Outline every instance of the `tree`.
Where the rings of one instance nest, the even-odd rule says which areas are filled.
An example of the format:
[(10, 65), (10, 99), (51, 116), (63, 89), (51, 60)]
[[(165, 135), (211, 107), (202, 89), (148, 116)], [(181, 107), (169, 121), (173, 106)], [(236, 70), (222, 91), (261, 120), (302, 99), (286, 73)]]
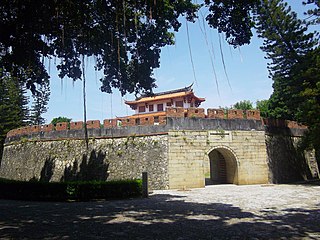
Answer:
[(238, 102), (233, 105), (233, 108), (238, 109), (245, 110), (249, 110), (253, 109), (253, 107), (252, 102), (251, 102), (248, 100), (245, 100)]
[[(18, 1), (2, 0), (0, 4), (0, 66), (3, 72), (19, 80), (35, 93), (37, 84), (41, 84), (49, 77), (44, 65), (44, 58), (56, 58), (59, 62), (57, 66), (61, 78), (66, 76), (74, 80), (85, 79), (84, 67), (85, 63), (85, 57), (94, 57), (96, 61), (95, 68), (102, 71), (104, 75), (101, 79), (101, 90), (110, 93), (113, 88), (118, 88), (122, 94), (129, 93), (151, 93), (156, 84), (153, 75), (153, 69), (159, 67), (161, 47), (174, 44), (174, 31), (179, 31), (181, 16), (185, 16), (188, 21), (194, 21), (200, 5), (193, 4), (191, 0), (184, 0), (174, 1), (168, 0), (158, 1), (124, 0), (107, 1), (103, 0), (63, 1)], [(271, 62), (269, 67), (271, 76), (274, 81), (274, 93), (270, 101), (274, 116), (290, 118), (295, 118), (294, 106), (298, 106), (301, 101), (301, 87), (295, 82), (303, 83), (303, 79), (293, 80), (291, 69), (298, 69), (302, 59), (315, 45), (312, 33), (306, 34), (306, 28), (288, 8), (278, 0), (204, 0), (202, 4), (210, 10), (206, 18), (210, 26), (225, 34), (227, 42), (236, 47), (250, 42), (255, 19), (258, 33), (265, 39), (263, 48)], [(316, 5), (315, 9), (319, 9), (319, 0), (308, 0), (307, 3)], [(257, 19), (251, 18), (253, 10)]]
[(304, 5), (311, 4), (315, 4), (315, 8), (311, 9), (310, 9), (304, 14), (308, 15), (308, 17), (307, 22), (311, 24), (320, 24), (320, 1), (318, 0), (308, 0), (303, 2)]
[(95, 69), (103, 71), (104, 75), (101, 79), (102, 84), (101, 90), (105, 92), (111, 92), (113, 88), (118, 88), (122, 94), (142, 91), (150, 93), (155, 85), (155, 80), (152, 76), (153, 69), (159, 67), (159, 60), (161, 47), (173, 44), (174, 35), (171, 31), (178, 31), (181, 24), (179, 17), (183, 15), (192, 22), (199, 6), (195, 4), (190, 0), (180, 1), (125, 1), (121, 0), (109, 1), (98, 0), (94, 1), (87, 0), (81, 1), (18, 1), (4, 0), (0, 2), (0, 52), (2, 56), (0, 64), (6, 72), (10, 72), (24, 82), (32, 91), (36, 90), (35, 83), (40, 83), (49, 77), (42, 60), (44, 58), (58, 58), (60, 62), (57, 67), (61, 78), (67, 76), (74, 80), (81, 79), (83, 72), (80, 65), (84, 64), (82, 56), (95, 57), (96, 61)]
[(232, 0), (204, 0), (205, 4), (209, 11), (209, 13), (206, 18), (210, 26), (218, 30), (220, 33), (223, 32), (226, 34), (226, 41), (235, 47), (250, 43), (251, 37), (253, 36), (252, 31), (254, 24), (251, 13), (253, 9), (255, 9), (257, 4), (259, 3), (259, 0), (240, 0), (236, 1)]
[(47, 79), (41, 84), (39, 86), (33, 97), (34, 97), (34, 101), (32, 107), (30, 111), (30, 115), (29, 120), (30, 118), (30, 123), (34, 125), (40, 125), (45, 123), (45, 119), (41, 116), (46, 112), (47, 112), (47, 107), (49, 99), (50, 91), (49, 80)]
[(270, 106), (268, 105), (270, 105), (269, 100), (257, 100), (256, 103), (256, 110), (257, 108), (260, 112), (261, 117), (267, 118), (268, 117), (269, 117)]
[(7, 132), (8, 132), (12, 129), (22, 126), (25, 124), (28, 118), (28, 107), (27, 109), (28, 100), (25, 96), (25, 90), (23, 86), (19, 83), (18, 79), (12, 77), (4, 73), (0, 67), (0, 159), (2, 158), (2, 154), (4, 141), (6, 137)]
[(57, 58), (60, 62), (57, 66), (60, 78), (66, 76), (74, 80), (82, 79), (83, 72), (81, 67), (84, 63), (81, 56), (93, 56), (96, 60), (95, 68), (102, 71), (104, 75), (101, 79), (101, 90), (110, 93), (113, 88), (118, 88), (122, 94), (145, 92), (150, 93), (156, 85), (153, 76), (153, 69), (159, 67), (159, 60), (161, 48), (174, 43), (174, 31), (178, 31), (181, 25), (181, 16), (185, 16), (188, 21), (194, 21), (198, 10), (201, 5), (207, 7), (209, 12), (206, 18), (210, 26), (226, 34), (226, 40), (235, 47), (249, 43), (252, 36), (252, 28), (254, 24), (251, 13), (260, 0), (205, 0), (199, 4), (193, 4), (191, 0), (181, 0), (177, 1), (165, 0), (161, 1), (147, 0), (123, 0), (107, 1), (103, 0), (63, 1), (18, 1), (2, 0), (0, 4), (0, 52), (2, 57), (0, 63), (4, 70), (18, 77), (33, 91), (37, 90), (34, 83), (40, 84), (44, 79), (48, 78), (48, 74), (43, 63), (43, 58)]
[[(319, 138), (320, 130), (320, 74), (319, 70), (320, 64), (320, 50), (319, 45), (314, 37), (313, 33), (308, 33), (307, 28), (301, 20), (297, 19), (297, 15), (291, 11), (290, 7), (278, 0), (274, 0), (270, 1), (264, 0), (258, 12), (257, 23), (258, 32), (264, 39), (264, 44), (262, 48), (266, 53), (271, 62), (269, 66), (270, 75), (275, 83), (273, 85), (274, 91), (270, 99), (270, 115), (277, 118), (292, 119), (308, 125), (309, 129), (309, 136), (305, 139), (309, 139), (309, 144), (318, 151), (320, 151), (320, 142)], [(317, 159), (320, 166), (320, 158)]]
[[(252, 11), (256, 9), (261, 0), (205, 0), (198, 5), (189, 0), (172, 1), (168, 0), (159, 1), (147, 0), (123, 0), (107, 1), (103, 0), (63, 1), (20, 1), (2, 0), (0, 4), (0, 66), (7, 72), (18, 78), (32, 91), (36, 91), (36, 83), (39, 84), (49, 77), (44, 65), (43, 58), (58, 59), (58, 67), (60, 77), (68, 76), (74, 80), (82, 79), (83, 72), (81, 66), (84, 62), (81, 56), (93, 56), (96, 60), (95, 68), (102, 71), (104, 75), (101, 79), (101, 91), (111, 92), (113, 88), (119, 88), (122, 94), (128, 93), (151, 92), (156, 80), (152, 77), (153, 69), (159, 67), (159, 60), (161, 47), (175, 43), (173, 31), (179, 31), (181, 16), (185, 16), (190, 22), (195, 20), (198, 8), (202, 5), (208, 9), (206, 19), (211, 27), (216, 28), (220, 32), (224, 32), (228, 43), (236, 47), (250, 42), (254, 22), (252, 18)], [(319, 10), (319, 0), (307, 0), (307, 4), (315, 4)]]
[[(128, 92), (137, 94), (141, 92), (150, 93), (156, 85), (153, 76), (153, 69), (159, 67), (160, 52), (162, 47), (173, 44), (174, 35), (171, 31), (177, 31), (181, 25), (178, 18), (183, 15), (190, 21), (194, 20), (196, 11), (199, 7), (190, 0), (178, 1), (165, 0), (161, 1), (122, 0), (108, 1), (103, 0), (63, 1), (15, 1), (5, 0), (0, 2), (0, 65), (5, 73), (9, 73), (27, 86), (37, 96), (32, 117), (34, 121), (41, 122), (40, 112), (44, 110), (44, 105), (40, 98), (46, 99), (43, 95), (39, 98), (36, 89), (37, 84), (42, 85), (49, 77), (44, 65), (44, 58), (57, 58), (61, 61), (57, 66), (61, 78), (66, 76), (74, 80), (83, 79), (84, 113), (84, 120), (86, 123), (85, 83), (85, 57), (95, 57), (95, 69), (103, 72), (104, 76), (100, 80), (102, 84), (101, 88), (103, 92), (111, 93), (113, 88), (118, 88), (123, 95)], [(86, 125), (85, 125), (85, 138), (88, 143)]]
[(72, 119), (71, 118), (63, 117), (59, 116), (61, 117), (54, 118), (52, 119), (51, 124), (57, 125), (55, 124), (62, 122), (66, 122), (70, 123)]
[(298, 19), (296, 13), (292, 12), (290, 7), (285, 3), (279, 0), (274, 0), (270, 1), (264, 0), (258, 11), (256, 27), (260, 37), (261, 37), (265, 40), (261, 49), (266, 52), (267, 56), (266, 58), (272, 60), (268, 65), (270, 76), (274, 82), (273, 87), (274, 91), (270, 99), (271, 116), (279, 118), (279, 117), (287, 119), (295, 119), (295, 113), (300, 100), (299, 93), (302, 88), (302, 79), (293, 78), (294, 73), (292, 71), (294, 67), (300, 64), (303, 58), (316, 44), (313, 38), (313, 33), (307, 33), (307, 27), (303, 25), (302, 21)]
[(300, 99), (295, 116), (298, 121), (308, 126), (309, 130), (308, 136), (306, 137), (307, 145), (312, 146), (316, 149), (317, 153), (318, 166), (320, 166), (320, 103), (320, 48), (318, 47), (315, 49), (310, 51), (303, 59), (300, 64), (296, 66), (292, 71), (296, 73), (293, 77), (299, 85), (300, 82), (302, 84), (302, 88), (298, 95)]
[[(257, 100), (256, 103), (256, 110), (257, 108), (260, 112), (261, 117), (269, 117), (269, 100)], [(239, 109), (244, 110), (249, 110), (254, 109), (253, 104), (250, 100), (245, 100), (238, 102), (234, 104), (231, 108)]]
[[(178, 31), (181, 25), (179, 17), (184, 15), (188, 21), (194, 21), (199, 5), (193, 4), (191, 0), (173, 1), (169, 0), (157, 1), (150, 0), (126, 1), (121, 0), (109, 1), (102, 0), (64, 1), (18, 1), (2, 0), (0, 4), (0, 67), (7, 73), (18, 79), (30, 89), (35, 96), (35, 101), (32, 112), (32, 123), (43, 123), (41, 115), (46, 109), (46, 96), (35, 89), (37, 84), (45, 88), (45, 82), (49, 77), (44, 65), (44, 58), (57, 58), (61, 61), (57, 66), (61, 78), (66, 76), (74, 80), (83, 79), (84, 115), (84, 122), (86, 122), (85, 79), (85, 57), (94, 57), (96, 61), (95, 69), (103, 72), (104, 76), (100, 80), (102, 84), (101, 88), (103, 92), (111, 93), (113, 88), (119, 89), (122, 94), (129, 93), (144, 93), (151, 94), (153, 89), (156, 85), (153, 76), (153, 69), (158, 68), (161, 48), (174, 43), (174, 36), (173, 31)], [(206, 0), (205, 4), (210, 8), (211, 14), (207, 18), (212, 27), (218, 25), (219, 31), (226, 32), (229, 43), (235, 46), (247, 43), (251, 36), (250, 28), (252, 22), (249, 13), (253, 0), (239, 4), (231, 3), (227, 0), (220, 1), (225, 4), (224, 8), (231, 8), (227, 13), (229, 17), (216, 24), (216, 20), (225, 16), (220, 14), (220, 8), (215, 8), (216, 4)], [(85, 139), (88, 144), (87, 129), (85, 124)], [(227, 28), (223, 28), (224, 23), (229, 23)], [(237, 21), (242, 17), (243, 21)]]

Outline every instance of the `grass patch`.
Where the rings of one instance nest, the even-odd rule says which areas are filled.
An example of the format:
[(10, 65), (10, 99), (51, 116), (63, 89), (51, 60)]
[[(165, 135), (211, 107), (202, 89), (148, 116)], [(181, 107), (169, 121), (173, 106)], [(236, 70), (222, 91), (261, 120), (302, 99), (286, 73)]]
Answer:
[(142, 194), (142, 180), (130, 180), (108, 181), (109, 182), (101, 181), (87, 181), (65, 182), (49, 182), (29, 181), (31, 182), (9, 180), (5, 179), (0, 179), (0, 199), (28, 200), (47, 201), (66, 201), (70, 200), (79, 201), (85, 201), (99, 199), (123, 199), (136, 197), (140, 197)]

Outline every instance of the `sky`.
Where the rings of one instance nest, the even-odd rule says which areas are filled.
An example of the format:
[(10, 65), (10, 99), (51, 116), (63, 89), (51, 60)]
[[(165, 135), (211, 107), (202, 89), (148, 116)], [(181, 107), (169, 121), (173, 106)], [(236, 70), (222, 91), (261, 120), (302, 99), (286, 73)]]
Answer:
[[(183, 25), (176, 35), (176, 45), (164, 47), (161, 53), (160, 68), (154, 70), (154, 75), (158, 88), (154, 89), (154, 92), (166, 91), (184, 87), (194, 83), (193, 88), (196, 96), (207, 99), (200, 107), (207, 108), (229, 107), (239, 101), (248, 100), (255, 104), (257, 100), (268, 99), (272, 93), (272, 80), (268, 77), (267, 62), (265, 55), (259, 48), (262, 44), (262, 40), (255, 35), (252, 39), (251, 44), (235, 49), (227, 44), (223, 35), (219, 35), (217, 30), (208, 27), (204, 28), (201, 19), (195, 23), (188, 23), (186, 28), (186, 22), (182, 20)], [(83, 117), (82, 81), (75, 82), (67, 78), (61, 80), (57, 73), (54, 60), (45, 62), (51, 78), (50, 83), (51, 94), (47, 112), (43, 115), (48, 124), (55, 117), (63, 116), (70, 118), (74, 121), (81, 121)], [(87, 119), (94, 120), (100, 120), (130, 115), (135, 112), (123, 102), (126, 100), (134, 100), (136, 96), (128, 94), (122, 97), (120, 93), (115, 89), (112, 94), (107, 94), (100, 91), (100, 81), (101, 73), (93, 71), (93, 59), (88, 58), (86, 62), (87, 98)], [(305, 9), (302, 5), (300, 0), (287, 0), (293, 9), (301, 16)], [(189, 48), (187, 31), (189, 35), (190, 48)]]

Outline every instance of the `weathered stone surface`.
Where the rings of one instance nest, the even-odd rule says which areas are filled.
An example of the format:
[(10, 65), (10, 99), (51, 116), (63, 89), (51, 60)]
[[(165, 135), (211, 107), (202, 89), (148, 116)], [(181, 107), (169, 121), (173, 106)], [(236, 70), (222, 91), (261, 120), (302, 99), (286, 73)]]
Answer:
[[(230, 130), (241, 130), (248, 131), (253, 130), (264, 131), (264, 126), (262, 125), (262, 121), (245, 119), (217, 119), (195, 118), (181, 118), (169, 117), (166, 121), (166, 125), (135, 126), (94, 129), (88, 129), (88, 136), (97, 138), (118, 137), (126, 137), (132, 135), (156, 135), (162, 133), (166, 133), (171, 130), (215, 130), (219, 129)], [(71, 129), (73, 130), (56, 131), (46, 132), (44, 131), (36, 133), (25, 132), (21, 131), (20, 135), (11, 136), (7, 136), (6, 143), (18, 141), (22, 138), (41, 140), (50, 140), (66, 138), (84, 139), (84, 129), (77, 130)], [(105, 128), (109, 123), (105, 121)]]
[(49, 181), (55, 181), (79, 179), (85, 180), (94, 179), (108, 180), (115, 179), (140, 178), (143, 171), (148, 171), (151, 189), (182, 188), (191, 188), (202, 187), (207, 183), (231, 183), (240, 184), (279, 183), (312, 178), (319, 176), (318, 168), (314, 156), (310, 153), (302, 154), (297, 151), (297, 142), (307, 129), (296, 129), (264, 126), (261, 120), (236, 119), (173, 118), (166, 118), (167, 125), (120, 127), (105, 129), (89, 129), (88, 134), (90, 138), (88, 149), (86, 148), (83, 129), (32, 133), (22, 133), (18, 135), (9, 135), (6, 140), (3, 157), (0, 168), (0, 177), (23, 180), (38, 179)]
[(308, 151), (300, 152), (298, 146), (301, 141), (301, 137), (294, 137), (283, 133), (279, 134), (266, 135), (266, 142), (268, 154), (268, 165), (270, 170), (269, 181), (273, 183), (287, 183), (304, 179), (305, 180), (319, 177), (318, 167), (315, 158), (311, 158), (313, 151)]
[(143, 137), (132, 137), (113, 139), (91, 139), (89, 142), (89, 147), (86, 151), (85, 140), (79, 140), (41, 141), (23, 142), (7, 145), (4, 150), (3, 159), (0, 170), (0, 177), (27, 181), (31, 179), (50, 181), (77, 180), (75, 179), (88, 180), (96, 179), (103, 180), (111, 180), (140, 178), (143, 171), (149, 172), (149, 183), (151, 189), (164, 189), (168, 188), (168, 179), (167, 168), (168, 164), (167, 151), (167, 136), (163, 136)]
[(201, 131), (181, 130), (183, 131), (170, 131), (168, 140), (169, 142), (169, 188), (205, 187), (205, 178), (215, 180), (213, 176), (219, 174), (217, 170), (214, 172), (220, 166), (211, 166), (219, 154), (221, 154), (226, 165), (226, 183), (243, 184), (247, 184), (268, 183), (268, 172), (267, 157), (264, 131), (227, 131), (223, 130)]

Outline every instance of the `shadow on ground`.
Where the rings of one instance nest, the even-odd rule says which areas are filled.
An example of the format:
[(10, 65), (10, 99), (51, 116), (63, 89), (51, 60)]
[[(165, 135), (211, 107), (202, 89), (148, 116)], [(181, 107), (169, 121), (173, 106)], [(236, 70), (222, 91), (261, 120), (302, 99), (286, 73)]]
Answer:
[(164, 194), (152, 196), (148, 199), (138, 199), (123, 201), (99, 202), (88, 202), (58, 203), (38, 202), (0, 201), (0, 239), (276, 239), (311, 238), (315, 235), (314, 239), (320, 237), (320, 210), (294, 209), (288, 209), (282, 212), (266, 209), (259, 212), (247, 212), (229, 204), (215, 203), (208, 204), (185, 202), (183, 197)]

